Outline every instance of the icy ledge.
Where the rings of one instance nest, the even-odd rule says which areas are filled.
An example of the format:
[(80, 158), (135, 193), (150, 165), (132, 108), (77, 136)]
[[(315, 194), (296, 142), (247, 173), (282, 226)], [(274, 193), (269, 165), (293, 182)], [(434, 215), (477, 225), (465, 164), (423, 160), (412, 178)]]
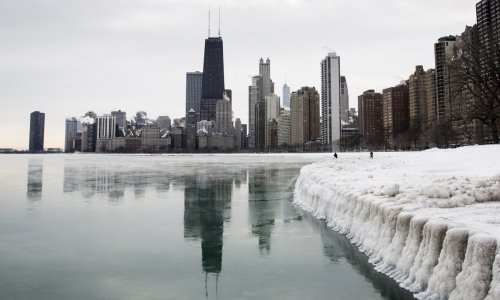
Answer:
[(330, 227), (346, 236), (357, 246), (370, 257), (370, 261), (378, 271), (384, 273), (398, 281), (402, 287), (414, 293), (418, 299), (500, 299), (500, 249), (497, 245), (500, 238), (500, 145), (467, 147), (451, 150), (432, 150), (416, 153), (375, 153), (375, 159), (370, 160), (367, 154), (341, 154), (338, 160), (329, 159), (303, 168), (296, 183), (294, 194), (294, 203), (318, 217), (327, 221)]

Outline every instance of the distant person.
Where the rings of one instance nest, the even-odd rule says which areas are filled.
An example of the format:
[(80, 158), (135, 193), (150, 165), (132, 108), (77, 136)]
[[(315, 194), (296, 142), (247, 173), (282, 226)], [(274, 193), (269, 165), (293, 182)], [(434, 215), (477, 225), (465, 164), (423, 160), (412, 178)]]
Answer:
[(337, 159), (338, 157), (337, 153), (335, 151), (334, 156), (334, 158)]
[(370, 155), (370, 159), (373, 159), (373, 152), (371, 150)]

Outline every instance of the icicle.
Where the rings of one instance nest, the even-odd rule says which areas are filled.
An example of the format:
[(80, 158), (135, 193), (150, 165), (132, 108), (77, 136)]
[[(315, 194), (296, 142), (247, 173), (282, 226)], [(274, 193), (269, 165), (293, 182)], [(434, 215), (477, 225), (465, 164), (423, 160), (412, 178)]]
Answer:
[(468, 299), (481, 299), (485, 298), (489, 290), (492, 277), (492, 267), (495, 257), (497, 245), (496, 239), (488, 235), (480, 234), (476, 234), (469, 238), (468, 244), (462, 270), (458, 275), (456, 279), (456, 287), (449, 296), (449, 300)]
[(445, 239), (443, 243), (443, 248), (440, 255), (437, 266), (435, 267), (431, 277), (429, 280), (428, 287), (426, 291), (416, 295), (417, 299), (448, 299), (449, 294), (456, 288), (456, 278), (461, 270), (465, 255), (469, 234), (468, 230), (461, 228), (455, 228), (447, 231)]
[(401, 284), (408, 290), (414, 292), (419, 292), (425, 290), (434, 268), (438, 262), (439, 257), (445, 237), (447, 229), (448, 229), (446, 224), (438, 223), (434, 221), (430, 221), (425, 224), (423, 232), (423, 238), (417, 256), (415, 257), (415, 261), (410, 271), (409, 277)]

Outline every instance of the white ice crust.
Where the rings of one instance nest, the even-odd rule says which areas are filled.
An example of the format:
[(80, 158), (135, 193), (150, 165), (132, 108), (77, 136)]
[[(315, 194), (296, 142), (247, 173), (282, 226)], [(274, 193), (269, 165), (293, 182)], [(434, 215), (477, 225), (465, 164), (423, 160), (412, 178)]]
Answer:
[(500, 299), (500, 254), (497, 245), (500, 238), (500, 145), (487, 145), (445, 150), (432, 149), (424, 152), (389, 153), (375, 153), (371, 160), (368, 153), (341, 153), (338, 159), (327, 159), (303, 168), (295, 186), (294, 199), (295, 204), (312, 213), (318, 218), (326, 220), (333, 229), (345, 235), (367, 255), (377, 271), (384, 273), (398, 281), (402, 287), (414, 293), (418, 299)]

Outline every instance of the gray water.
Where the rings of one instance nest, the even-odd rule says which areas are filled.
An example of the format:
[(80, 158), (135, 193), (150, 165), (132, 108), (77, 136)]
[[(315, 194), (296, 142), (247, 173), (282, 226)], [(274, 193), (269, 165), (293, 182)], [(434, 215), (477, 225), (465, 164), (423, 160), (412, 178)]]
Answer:
[(80, 155), (0, 155), (0, 299), (357, 299), (414, 299), (394, 282), (385, 276), (374, 271), (367, 258), (343, 237), (292, 204), (294, 182), (302, 166), (325, 157), (237, 155), (165, 156)]

